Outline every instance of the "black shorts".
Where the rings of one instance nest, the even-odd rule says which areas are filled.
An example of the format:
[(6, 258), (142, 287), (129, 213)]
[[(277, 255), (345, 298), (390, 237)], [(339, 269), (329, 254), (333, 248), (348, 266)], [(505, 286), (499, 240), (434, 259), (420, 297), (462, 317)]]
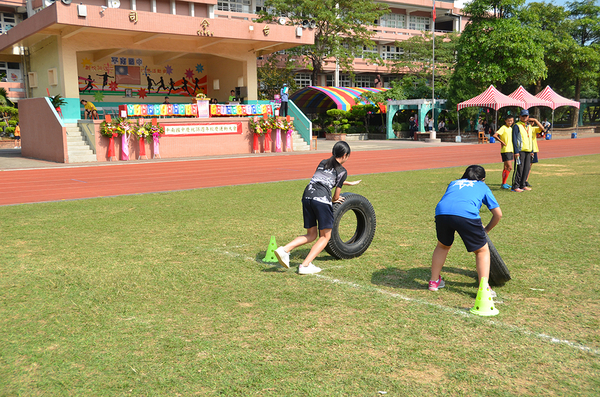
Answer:
[(502, 161), (504, 162), (508, 161), (512, 161), (514, 157), (514, 153), (510, 152), (505, 152), (507, 153), (501, 153)]
[(21, 138), (22, 137), (18, 136), (13, 137), (16, 139), (14, 140), (18, 140), (17, 141), (21, 139)]
[(539, 153), (535, 152), (534, 151), (532, 161), (530, 162), (535, 163), (537, 163), (539, 161), (538, 158), (538, 154)]
[(483, 247), (487, 242), (485, 230), (480, 219), (472, 219), (451, 215), (438, 215), (435, 217), (436, 223), (437, 240), (444, 245), (449, 246), (453, 245), (455, 232), (458, 232), (466, 247), (468, 252), (473, 252)]
[(320, 230), (333, 228), (333, 210), (332, 205), (315, 200), (302, 198), (303, 212), (304, 228), (308, 229), (317, 226), (318, 221), (318, 229)]

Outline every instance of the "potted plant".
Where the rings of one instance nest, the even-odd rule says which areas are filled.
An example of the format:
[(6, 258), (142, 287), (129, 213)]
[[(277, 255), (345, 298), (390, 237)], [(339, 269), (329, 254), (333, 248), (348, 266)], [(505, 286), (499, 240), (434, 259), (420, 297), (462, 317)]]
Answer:
[(67, 104), (67, 101), (63, 98), (62, 98), (60, 94), (56, 94), (55, 96), (50, 96), (50, 100), (53, 106), (60, 115), (62, 116), (61, 106)]
[(351, 125), (348, 118), (349, 116), (349, 112), (343, 110), (337, 109), (331, 109), (326, 112), (329, 117), (329, 126), (327, 126), (326, 140), (337, 140), (335, 141), (344, 140), (345, 142), (347, 132)]

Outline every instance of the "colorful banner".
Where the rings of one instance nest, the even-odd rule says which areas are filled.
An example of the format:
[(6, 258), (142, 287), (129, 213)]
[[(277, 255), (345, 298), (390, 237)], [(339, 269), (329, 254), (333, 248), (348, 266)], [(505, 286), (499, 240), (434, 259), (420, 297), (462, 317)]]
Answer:
[(135, 116), (139, 117), (146, 116), (179, 116), (198, 117), (198, 109), (196, 104), (152, 104), (148, 105), (142, 104), (128, 104), (119, 106), (119, 115), (123, 118)]
[(205, 135), (228, 134), (242, 134), (242, 124), (238, 122), (239, 123), (217, 123), (195, 124), (161, 124), (165, 129), (165, 135)]
[[(210, 105), (209, 113), (199, 115), (198, 104), (192, 104), (128, 104), (119, 106), (119, 113), (121, 117), (162, 116), (177, 116), (200, 117), (219, 117), (223, 116), (232, 117), (237, 117), (261, 115), (266, 114), (272, 116), (273, 108), (271, 104), (235, 105), (226, 105), (214, 104)], [(206, 103), (201, 104), (206, 106)]]
[(212, 104), (210, 107), (210, 117), (232, 116), (236, 117), (245, 116), (261, 115), (265, 114), (272, 115), (273, 110), (271, 105), (264, 104), (240, 105), (231, 105)]

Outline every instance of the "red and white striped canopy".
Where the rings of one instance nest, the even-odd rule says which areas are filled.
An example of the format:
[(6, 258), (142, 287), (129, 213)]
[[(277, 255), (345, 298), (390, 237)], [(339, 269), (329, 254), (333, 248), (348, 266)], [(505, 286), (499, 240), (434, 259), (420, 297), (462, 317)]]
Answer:
[(509, 97), (523, 101), (525, 104), (525, 109), (529, 109), (531, 107), (540, 106), (544, 106), (552, 108), (553, 104), (552, 102), (532, 95), (521, 86), (512, 93), (508, 95)]
[(478, 106), (491, 108), (495, 110), (508, 106), (518, 106), (524, 108), (526, 104), (521, 100), (512, 98), (501, 93), (492, 85), (481, 94), (469, 100), (462, 102), (457, 105), (457, 111), (464, 108)]
[(570, 100), (561, 96), (552, 90), (550, 86), (547, 87), (535, 96), (539, 98), (552, 102), (552, 106), (550, 106), (553, 110), (559, 107), (564, 106), (573, 106), (580, 109), (580, 103), (576, 101)]

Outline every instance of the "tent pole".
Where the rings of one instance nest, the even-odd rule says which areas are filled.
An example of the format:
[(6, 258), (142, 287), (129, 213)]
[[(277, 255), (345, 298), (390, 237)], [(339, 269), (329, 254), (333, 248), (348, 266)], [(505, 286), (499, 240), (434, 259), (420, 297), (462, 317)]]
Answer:
[(491, 135), (497, 131), (498, 127), (498, 109), (496, 109), (495, 120), (494, 130), (492, 134)]
[(460, 136), (461, 136), (460, 133), (460, 125), (459, 112), (457, 108), (457, 118), (458, 132), (459, 142), (461, 141)]

